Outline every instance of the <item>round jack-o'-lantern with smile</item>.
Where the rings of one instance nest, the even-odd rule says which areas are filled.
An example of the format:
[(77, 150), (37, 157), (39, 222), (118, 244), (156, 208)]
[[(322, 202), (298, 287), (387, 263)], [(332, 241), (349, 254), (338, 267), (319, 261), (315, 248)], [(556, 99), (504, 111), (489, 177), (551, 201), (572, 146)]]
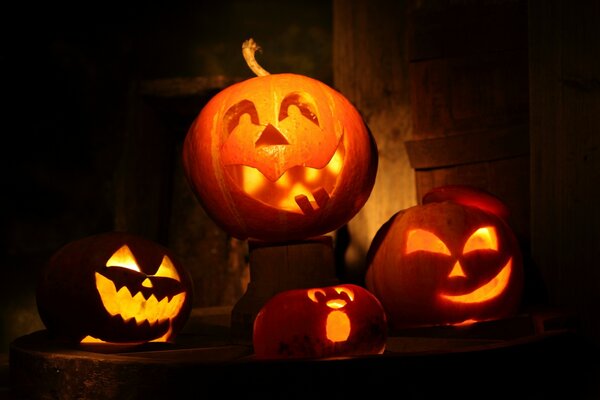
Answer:
[(260, 310), (254, 322), (253, 337), (254, 352), (257, 358), (309, 358), (356, 355), (380, 354), (384, 352), (387, 335), (387, 326), (386, 315), (378, 299), (365, 288), (351, 283), (327, 287), (289, 290), (278, 293), (267, 301)]
[(397, 213), (379, 229), (369, 249), (366, 285), (381, 301), (393, 329), (431, 325), (459, 324), (506, 317), (516, 313), (520, 305), (523, 287), (523, 275), (522, 258), (518, 242), (504, 218), (508, 215), (508, 210), (499, 199), (484, 191), (466, 186), (455, 186), (439, 187), (424, 196), (423, 203)]
[(377, 150), (374, 140), (357, 110), (342, 94), (321, 82), (305, 76), (290, 73), (270, 74), (257, 65), (253, 55), (258, 46), (250, 40), (244, 43), (244, 54), (248, 63), (259, 76), (229, 86), (210, 99), (193, 122), (186, 136), (183, 149), (184, 170), (193, 190), (206, 212), (230, 234), (240, 239), (249, 238), (272, 241), (295, 240), (325, 234), (338, 228), (350, 220), (362, 207), (368, 198), (373, 187), (377, 168)]
[(44, 268), (37, 289), (37, 304), (40, 316), (50, 333), (58, 337), (79, 342), (142, 343), (152, 341), (172, 341), (187, 320), (191, 309), (193, 291), (191, 277), (168, 249), (154, 242), (139, 236), (120, 232), (108, 232), (70, 242), (55, 253)]

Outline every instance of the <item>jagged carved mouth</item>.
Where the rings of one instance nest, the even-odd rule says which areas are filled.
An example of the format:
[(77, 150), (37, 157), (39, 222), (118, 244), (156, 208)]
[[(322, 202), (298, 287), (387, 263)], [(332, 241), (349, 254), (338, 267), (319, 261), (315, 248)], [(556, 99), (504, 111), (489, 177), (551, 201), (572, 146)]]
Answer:
[(182, 292), (171, 296), (165, 296), (159, 300), (153, 293), (146, 298), (140, 291), (133, 295), (128, 288), (124, 286), (117, 290), (113, 281), (96, 272), (95, 274), (96, 286), (105, 309), (112, 316), (120, 316), (126, 324), (133, 320), (139, 326), (147, 322), (150, 326), (159, 325), (171, 320), (177, 316), (182, 308), (186, 298), (186, 293)]
[(326, 206), (335, 189), (336, 183), (343, 166), (344, 152), (342, 140), (337, 149), (327, 165), (322, 168), (314, 168), (302, 166), (296, 166), (287, 170), (276, 181), (271, 181), (256, 168), (243, 165), (228, 165), (227, 170), (230, 176), (239, 188), (243, 190), (247, 195), (272, 207), (282, 210), (309, 215)]

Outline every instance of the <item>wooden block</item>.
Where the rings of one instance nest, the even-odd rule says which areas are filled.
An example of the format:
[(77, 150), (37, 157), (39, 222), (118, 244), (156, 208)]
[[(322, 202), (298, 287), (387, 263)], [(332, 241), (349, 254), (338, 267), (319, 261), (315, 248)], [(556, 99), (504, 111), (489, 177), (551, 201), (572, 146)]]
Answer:
[(231, 318), (231, 331), (233, 340), (240, 343), (251, 343), (254, 319), (266, 301), (281, 291), (302, 288), (320, 287), (333, 285), (339, 283), (336, 276), (332, 240), (329, 235), (296, 242), (273, 243), (254, 241), (249, 241), (250, 261), (250, 280), (245, 293), (233, 307)]

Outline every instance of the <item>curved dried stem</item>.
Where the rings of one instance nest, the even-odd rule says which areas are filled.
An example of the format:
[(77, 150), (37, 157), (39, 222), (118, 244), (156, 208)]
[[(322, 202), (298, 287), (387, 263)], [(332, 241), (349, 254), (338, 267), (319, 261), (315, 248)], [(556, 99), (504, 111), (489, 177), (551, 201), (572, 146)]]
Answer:
[(243, 56), (250, 69), (258, 76), (264, 76), (271, 74), (259, 65), (255, 58), (255, 53), (261, 49), (255, 41), (251, 38), (243, 42), (242, 46), (242, 50)]

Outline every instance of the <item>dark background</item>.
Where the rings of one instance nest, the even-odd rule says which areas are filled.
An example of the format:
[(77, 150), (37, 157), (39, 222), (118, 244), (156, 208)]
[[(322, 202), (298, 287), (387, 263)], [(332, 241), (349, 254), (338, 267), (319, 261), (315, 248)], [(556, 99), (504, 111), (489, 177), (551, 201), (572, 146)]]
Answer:
[[(252, 36), (265, 50), (256, 56), (272, 73), (294, 71), (331, 83), (331, 5), (325, 1), (285, 2), (263, 1), (201, 1), (44, 3), (11, 5), (3, 11), (1, 64), (3, 80), (3, 133), (2, 258), (1, 269), (5, 274), (0, 281), (0, 351), (6, 352), (10, 341), (18, 336), (43, 327), (37, 315), (34, 292), (38, 272), (50, 255), (67, 242), (93, 234), (119, 228), (142, 234), (168, 245), (167, 240), (144, 228), (121, 222), (129, 210), (119, 211), (118, 199), (126, 190), (119, 186), (119, 171), (131, 155), (135, 157), (153, 145), (151, 133), (146, 144), (143, 133), (136, 145), (138, 153), (127, 146), (135, 94), (140, 82), (201, 76), (219, 76), (245, 78), (252, 76), (241, 55), (241, 43)], [(189, 111), (170, 132), (179, 140), (184, 136), (193, 116)], [(232, 304), (233, 296), (225, 299), (207, 300), (204, 305)], [(187, 102), (199, 112), (203, 99), (195, 96)], [(174, 149), (168, 164), (178, 163), (178, 150)], [(148, 168), (152, 170), (153, 160), (147, 159)], [(143, 169), (137, 172), (143, 181)]]

